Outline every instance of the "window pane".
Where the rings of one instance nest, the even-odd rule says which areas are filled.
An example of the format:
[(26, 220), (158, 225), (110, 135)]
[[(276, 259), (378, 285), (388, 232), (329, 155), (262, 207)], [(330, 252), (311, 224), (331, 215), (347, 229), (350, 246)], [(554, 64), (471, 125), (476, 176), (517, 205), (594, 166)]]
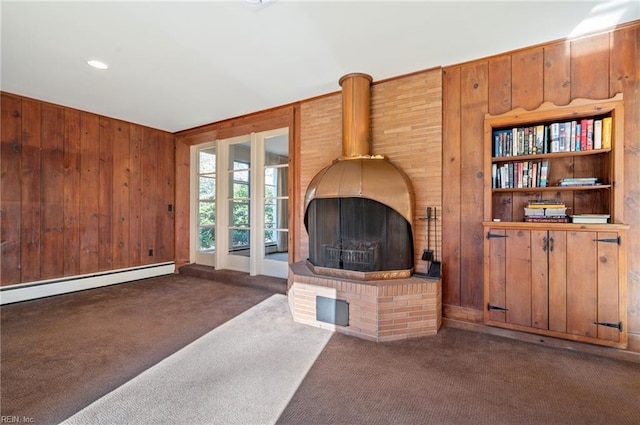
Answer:
[(199, 199), (204, 200), (215, 200), (215, 185), (216, 181), (215, 177), (203, 176), (199, 176)]
[(276, 171), (278, 171), (278, 196), (283, 197), (289, 196), (288, 195), (288, 174), (289, 169), (287, 168), (280, 168)]
[(231, 225), (235, 227), (249, 227), (249, 204), (246, 202), (240, 202), (232, 201), (232, 210)]
[(240, 183), (234, 183), (233, 186), (233, 192), (232, 197), (236, 199), (245, 199), (249, 198), (249, 186), (248, 184)]
[(250, 233), (248, 229), (230, 229), (230, 245), (234, 248), (248, 246), (250, 238)]
[(234, 161), (233, 164), (233, 170), (244, 170), (249, 169), (249, 162), (239, 161)]
[(215, 228), (199, 228), (199, 251), (210, 251), (215, 249)]
[(215, 147), (209, 147), (211, 148), (204, 149), (199, 151), (199, 173), (202, 174), (214, 173), (216, 170), (216, 160)]
[(264, 189), (265, 191), (265, 198), (275, 198), (277, 195), (277, 191), (275, 186), (267, 185), (266, 184)]
[(203, 225), (206, 226), (211, 225), (215, 225), (215, 214), (216, 212), (215, 207), (215, 203), (211, 202), (199, 202), (199, 225)]
[(288, 261), (288, 233), (285, 231), (265, 230), (265, 258), (278, 261)]
[(271, 167), (267, 167), (266, 169), (265, 167), (265, 184), (267, 185), (271, 185), (275, 186), (276, 184), (276, 177), (277, 173), (276, 169)]
[(249, 182), (249, 173), (248, 169), (243, 171), (234, 171), (232, 174), (232, 180), (238, 182)]
[(274, 165), (288, 164), (288, 149), (289, 147), (288, 134), (265, 138), (265, 165), (269, 166)]

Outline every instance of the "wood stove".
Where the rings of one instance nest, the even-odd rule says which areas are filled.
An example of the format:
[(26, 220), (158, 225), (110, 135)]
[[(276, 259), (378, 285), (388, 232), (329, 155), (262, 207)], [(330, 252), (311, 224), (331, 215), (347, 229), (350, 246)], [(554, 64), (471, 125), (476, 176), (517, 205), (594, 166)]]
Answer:
[(349, 74), (341, 78), (343, 110), (343, 155), (314, 176), (306, 191), (304, 223), (309, 236), (309, 259), (289, 265), (288, 298), (294, 321), (328, 329), (374, 341), (388, 341), (436, 334), (441, 324), (441, 281), (412, 276), (414, 266), (413, 231), (414, 194), (412, 185), (407, 175), (382, 156), (369, 154), (370, 125), (369, 118), (371, 77), (365, 74)]
[(410, 276), (413, 270), (413, 243), (412, 220), (413, 190), (410, 180), (403, 172), (382, 156), (369, 154), (370, 128), (369, 124), (370, 76), (358, 73), (345, 75), (340, 81), (343, 91), (343, 156), (319, 172), (311, 181), (305, 197), (305, 224), (309, 237), (309, 267), (316, 273), (355, 279), (403, 278)]

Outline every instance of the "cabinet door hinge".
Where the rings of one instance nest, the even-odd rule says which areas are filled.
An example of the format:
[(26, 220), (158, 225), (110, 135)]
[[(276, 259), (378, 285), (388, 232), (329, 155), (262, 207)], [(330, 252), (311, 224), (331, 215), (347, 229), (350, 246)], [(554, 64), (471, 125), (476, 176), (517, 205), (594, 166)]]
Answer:
[(605, 327), (615, 328), (622, 332), (622, 322), (615, 323), (601, 322), (594, 322), (594, 324), (601, 326), (607, 326)]
[(621, 237), (619, 236), (616, 238), (612, 238), (596, 239), (592, 240), (598, 242), (615, 243), (619, 245), (621, 245)]
[(487, 234), (487, 239), (496, 238), (506, 238), (509, 236), (505, 235), (499, 234), (496, 234), (489, 232)]
[(508, 311), (508, 309), (504, 307), (491, 305), (492, 304), (488, 304), (487, 307), (489, 311), (493, 310), (504, 311)]

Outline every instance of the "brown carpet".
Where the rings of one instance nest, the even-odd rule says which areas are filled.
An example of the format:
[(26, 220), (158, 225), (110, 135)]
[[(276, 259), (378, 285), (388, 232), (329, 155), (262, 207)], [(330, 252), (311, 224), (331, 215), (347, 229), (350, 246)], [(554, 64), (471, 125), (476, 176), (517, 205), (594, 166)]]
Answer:
[[(391, 343), (373, 343), (339, 334), (333, 336), (279, 419), (282, 424), (640, 424), (640, 364), (446, 327), (437, 336)], [(56, 424), (226, 321), (271, 296), (274, 291), (243, 285), (234, 285), (178, 275), (156, 278), (4, 306), (1, 312), (0, 414), (32, 418), (34, 424)]]
[(640, 424), (640, 364), (532, 344), (454, 328), (444, 328), (435, 336), (389, 343), (374, 343), (338, 334), (334, 334), (281, 416), (277, 424), (385, 424), (493, 424), (581, 424)]
[(247, 286), (232, 285), (178, 275), (159, 277), (36, 300), (1, 306), (0, 415), (33, 418), (33, 424), (56, 424), (218, 326), (271, 296), (274, 292)]

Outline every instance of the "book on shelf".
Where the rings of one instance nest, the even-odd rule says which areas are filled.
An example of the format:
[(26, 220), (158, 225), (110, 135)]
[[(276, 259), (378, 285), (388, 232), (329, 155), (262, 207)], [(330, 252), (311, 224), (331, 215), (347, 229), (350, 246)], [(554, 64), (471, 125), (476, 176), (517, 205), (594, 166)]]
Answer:
[(573, 223), (590, 224), (603, 224), (608, 222), (610, 215), (606, 214), (578, 214), (570, 216)]
[(570, 147), (569, 151), (575, 151), (576, 141), (576, 137), (577, 123), (575, 120), (570, 122)]
[(566, 207), (547, 207), (549, 208), (545, 208), (545, 216), (558, 217), (562, 217), (566, 216)]
[(557, 185), (561, 187), (576, 186), (593, 186), (598, 184), (596, 177), (585, 177), (583, 178), (564, 178), (560, 179)]
[(581, 122), (581, 143), (580, 150), (582, 151), (587, 150), (587, 119), (582, 119)]
[(545, 138), (546, 133), (544, 125), (537, 125), (535, 128), (535, 153), (539, 154), (546, 153), (545, 146)]
[(528, 201), (528, 208), (560, 208), (565, 207), (565, 203), (563, 201), (551, 200), (540, 199), (540, 200), (535, 199)]
[(566, 216), (566, 213), (567, 207), (537, 208), (524, 207), (524, 215), (531, 217), (562, 217)]
[(593, 145), (593, 149), (601, 149), (602, 147), (602, 120), (595, 120), (594, 123), (594, 134)]
[(539, 187), (547, 187), (549, 168), (549, 161), (547, 160), (543, 160), (540, 165)]
[(550, 143), (549, 152), (551, 153), (560, 152), (560, 123), (552, 123), (549, 127), (549, 145)]
[(602, 149), (611, 149), (612, 129), (612, 117), (607, 117), (602, 120)]
[(587, 131), (586, 138), (587, 136), (586, 146), (586, 150), (592, 150), (593, 148), (594, 125), (594, 119), (588, 119), (587, 122)]
[(527, 217), (525, 215), (524, 221), (527, 222), (533, 222), (554, 223), (568, 223), (569, 221), (569, 217), (548, 217), (544, 216), (544, 217), (535, 216)]

